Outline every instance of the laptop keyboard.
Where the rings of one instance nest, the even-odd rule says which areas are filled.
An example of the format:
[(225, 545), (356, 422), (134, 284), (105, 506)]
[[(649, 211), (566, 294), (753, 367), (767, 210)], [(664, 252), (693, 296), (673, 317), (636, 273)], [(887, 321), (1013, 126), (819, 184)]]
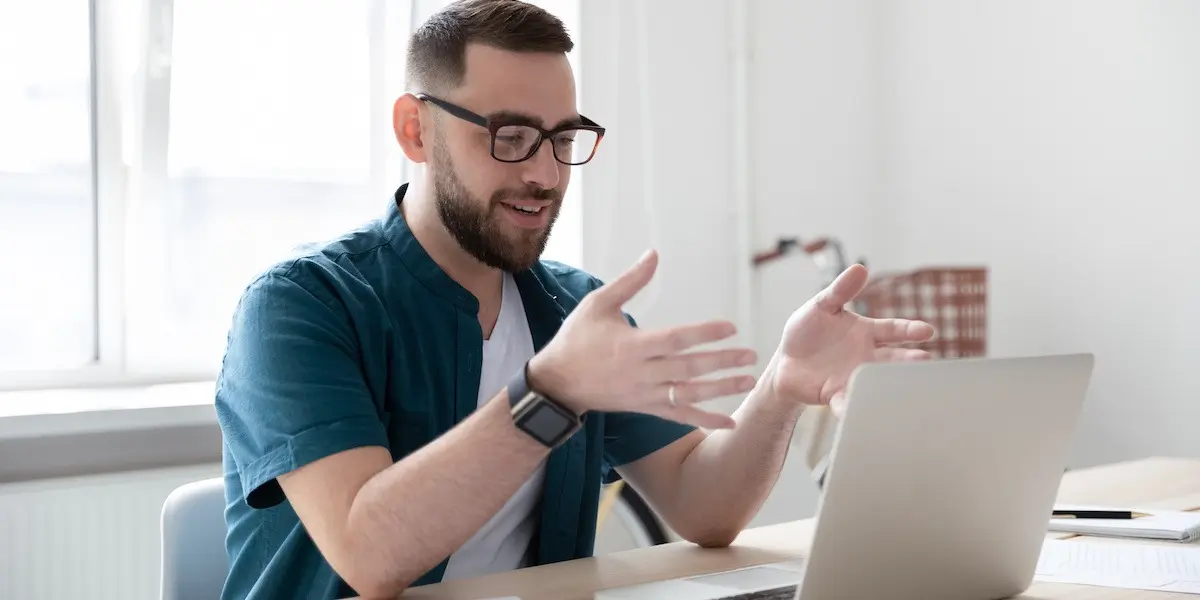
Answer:
[(647, 583), (602, 591), (595, 595), (596, 600), (791, 600), (797, 597), (803, 571), (803, 560), (787, 562), (690, 577)]
[(722, 597), (718, 600), (795, 600), (798, 589), (796, 585), (791, 585), (769, 590), (764, 590), (729, 596)]

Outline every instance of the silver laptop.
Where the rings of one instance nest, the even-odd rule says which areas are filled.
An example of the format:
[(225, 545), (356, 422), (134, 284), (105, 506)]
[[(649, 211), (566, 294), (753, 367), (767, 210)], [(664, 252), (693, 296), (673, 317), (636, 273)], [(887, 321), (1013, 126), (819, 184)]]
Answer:
[(968, 359), (865, 365), (856, 372), (848, 388), (848, 409), (836, 435), (808, 559), (609, 590), (596, 594), (597, 600), (640, 598), (704, 600), (816, 600), (864, 598), (986, 600), (1015, 596), (1030, 587), (1094, 367), (1091, 354)]

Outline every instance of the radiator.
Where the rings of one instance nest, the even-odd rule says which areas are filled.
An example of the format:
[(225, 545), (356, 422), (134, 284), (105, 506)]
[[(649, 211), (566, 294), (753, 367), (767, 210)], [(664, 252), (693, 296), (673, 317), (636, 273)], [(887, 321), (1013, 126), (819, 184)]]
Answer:
[(15, 483), (0, 485), (0, 599), (41, 600), (84, 598), (91, 600), (156, 600), (159, 596), (160, 540), (159, 525), (162, 504), (168, 494), (180, 484), (219, 475), (220, 464)]

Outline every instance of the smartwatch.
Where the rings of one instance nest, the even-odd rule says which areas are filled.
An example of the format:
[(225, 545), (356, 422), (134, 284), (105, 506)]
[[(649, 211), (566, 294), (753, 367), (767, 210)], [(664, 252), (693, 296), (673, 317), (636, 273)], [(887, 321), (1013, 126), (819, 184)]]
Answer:
[(512, 418), (516, 427), (547, 447), (555, 448), (568, 439), (581, 427), (581, 420), (575, 413), (561, 404), (538, 392), (530, 389), (527, 378), (528, 362), (513, 377), (507, 387)]

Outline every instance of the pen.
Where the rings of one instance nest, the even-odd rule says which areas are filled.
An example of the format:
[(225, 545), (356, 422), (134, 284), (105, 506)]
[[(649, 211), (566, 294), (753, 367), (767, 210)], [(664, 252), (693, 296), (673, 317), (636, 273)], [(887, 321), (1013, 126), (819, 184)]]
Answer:
[(1069, 518), (1092, 519), (1130, 519), (1147, 517), (1152, 516), (1149, 514), (1126, 510), (1053, 510), (1052, 514), (1052, 518)]

